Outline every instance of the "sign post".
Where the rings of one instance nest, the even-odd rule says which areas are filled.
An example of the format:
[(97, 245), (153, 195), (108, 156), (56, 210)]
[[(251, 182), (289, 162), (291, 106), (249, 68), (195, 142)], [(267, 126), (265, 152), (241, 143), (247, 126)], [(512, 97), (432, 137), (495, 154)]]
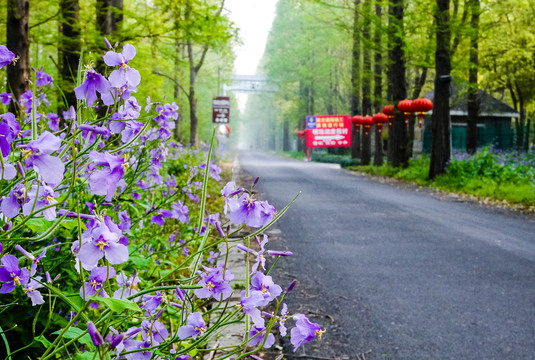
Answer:
[(230, 117), (230, 97), (224, 96), (219, 96), (214, 98), (213, 98), (212, 102), (213, 114), (212, 118), (212, 122), (218, 124), (228, 124)]
[(310, 161), (309, 152), (309, 148), (320, 147), (351, 147), (351, 135), (352, 125), (350, 115), (328, 115), (318, 116), (312, 115), (306, 117), (306, 146), (307, 160)]

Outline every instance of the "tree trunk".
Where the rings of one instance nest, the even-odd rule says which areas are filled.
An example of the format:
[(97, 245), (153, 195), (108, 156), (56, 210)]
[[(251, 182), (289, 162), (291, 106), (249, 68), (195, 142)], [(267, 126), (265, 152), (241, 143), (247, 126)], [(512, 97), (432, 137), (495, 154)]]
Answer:
[(283, 122), (283, 139), (282, 150), (285, 151), (290, 151), (290, 145), (289, 126), (289, 121), (286, 117)]
[[(390, 60), (391, 64), (392, 90), (393, 99), (395, 104), (407, 97), (404, 53), (403, 46), (403, 19), (404, 15), (403, 0), (391, 1), (389, 10), (393, 17), (393, 26), (390, 30), (393, 41), (393, 48), (391, 54), (392, 58)], [(403, 166), (404, 167), (408, 166), (407, 147), (407, 128), (404, 120), (403, 113), (398, 110), (396, 104), (392, 129), (392, 134), (389, 133), (389, 142), (391, 142), (390, 164), (395, 167)]]
[(80, 8), (78, 0), (60, 0), (61, 17), (60, 28), (62, 36), (59, 45), (59, 55), (61, 60), (60, 65), (60, 86), (65, 98), (65, 103), (58, 112), (61, 114), (64, 109), (72, 106), (76, 107), (77, 100), (73, 90), (76, 85), (76, 80), (81, 50), (81, 39), (79, 13)]
[(473, 32), (470, 38), (470, 53), (468, 99), (467, 107), (468, 111), (467, 122), (466, 152), (470, 154), (475, 154), (477, 147), (477, 126), (479, 109), (478, 88), (478, 51), (479, 19), (480, 7), (479, 0), (470, 0), (471, 16), (471, 27)]
[[(371, 79), (373, 75), (372, 69), (370, 43), (370, 20), (371, 0), (365, 0), (363, 4), (363, 23), (362, 27), (363, 49), (362, 54), (363, 60), (362, 83), (362, 112), (363, 116), (372, 116), (371, 85)], [(367, 132), (363, 131), (362, 136), (362, 144), (361, 165), (369, 165), (371, 160), (371, 131)]]
[(430, 167), (429, 178), (433, 179), (437, 176), (446, 172), (451, 155), (450, 120), (450, 114), (449, 101), (450, 97), (451, 67), (450, 49), (451, 33), (449, 19), (449, 0), (436, 0), (437, 6), (435, 15), (436, 27), (435, 80), (435, 88), (434, 105), (432, 117), (432, 149)]
[(519, 109), (520, 117), (518, 123), (517, 129), (516, 150), (521, 151), (523, 147), (524, 137), (524, 128), (526, 116), (526, 111), (523, 97), (521, 92), (517, 89), (518, 98), (519, 102)]
[(193, 56), (193, 52), (192, 45), (189, 40), (187, 43), (190, 70), (188, 98), (190, 114), (190, 140), (189, 144), (193, 147), (198, 145), (198, 126), (197, 105), (197, 101), (195, 91), (196, 73)]
[[(359, 77), (360, 73), (360, 46), (359, 10), (360, 0), (354, 0), (354, 13), (353, 36), (352, 61), (351, 82), (352, 86), (351, 99), (351, 115), (354, 116), (360, 114), (360, 81)], [(360, 147), (360, 141), (359, 130), (360, 126), (353, 125), (351, 154), (352, 158), (359, 158), (361, 154)]]
[(29, 0), (7, 0), (7, 13), (6, 32), (7, 38), (6, 47), (18, 57), (16, 64), (7, 66), (7, 81), (8, 91), (12, 93), (14, 100), (9, 107), (10, 112), (16, 113), (18, 108), (17, 102), (26, 90), (27, 86), (27, 82), (30, 78), (29, 51)]
[[(382, 111), (382, 98), (383, 100), (382, 87), (383, 70), (382, 61), (382, 49), (381, 45), (382, 41), (382, 30), (381, 26), (382, 20), (382, 9), (381, 0), (376, 0), (375, 9), (377, 22), (374, 30), (375, 34), (374, 38), (375, 46), (374, 71), (374, 112), (378, 113)], [(375, 166), (381, 166), (383, 163), (383, 146), (382, 135), (377, 126), (375, 126), (375, 140), (374, 163)]]

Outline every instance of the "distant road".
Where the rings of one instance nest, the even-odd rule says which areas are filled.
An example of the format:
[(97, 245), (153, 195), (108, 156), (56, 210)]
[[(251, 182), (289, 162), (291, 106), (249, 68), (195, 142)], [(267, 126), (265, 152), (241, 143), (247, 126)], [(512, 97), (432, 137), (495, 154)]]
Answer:
[[(288, 297), (289, 312), (302, 312), (327, 329), (323, 339), (292, 353), (289, 341), (284, 342), (288, 358), (323, 359), (438, 359), (535, 359), (535, 220), (531, 217), (464, 202), (373, 181), (327, 164), (307, 163), (259, 153), (243, 152), (239, 157), (241, 168), (260, 180), (256, 188), (266, 200), (281, 210), (300, 190), (301, 195), (279, 222), (267, 249), (292, 250), (296, 256), (280, 260), (273, 276), (284, 288), (295, 276), (301, 283)], [(287, 325), (294, 326), (289, 319)]]

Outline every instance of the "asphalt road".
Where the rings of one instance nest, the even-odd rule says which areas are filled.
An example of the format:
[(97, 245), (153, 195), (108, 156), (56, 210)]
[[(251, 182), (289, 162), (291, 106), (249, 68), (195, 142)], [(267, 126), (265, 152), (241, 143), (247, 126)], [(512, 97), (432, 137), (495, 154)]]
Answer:
[(243, 170), (261, 180), (256, 187), (260, 195), (280, 210), (299, 192), (303, 193), (276, 225), (268, 249), (293, 251), (295, 256), (280, 261), (273, 275), (275, 280), (284, 287), (295, 277), (301, 282), (288, 296), (289, 312), (304, 313), (327, 330), (322, 339), (293, 352), (287, 338), (283, 341), (288, 358), (333, 359), (535, 359), (535, 220), (529, 216), (455, 200), (456, 198), (402, 188), (368, 179), (327, 164), (308, 163), (259, 153), (240, 153), (239, 162)]

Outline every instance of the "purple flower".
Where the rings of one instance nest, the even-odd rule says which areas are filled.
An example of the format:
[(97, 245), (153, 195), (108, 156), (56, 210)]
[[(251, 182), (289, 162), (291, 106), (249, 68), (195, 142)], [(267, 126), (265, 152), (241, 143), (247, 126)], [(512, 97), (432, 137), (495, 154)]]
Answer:
[(284, 302), (282, 307), (281, 314), (281, 318), (279, 322), (279, 330), (280, 334), (282, 337), (286, 336), (287, 332), (287, 327), (286, 329), (285, 325), (287, 310), (287, 306)]
[(105, 257), (109, 263), (114, 265), (122, 263), (129, 259), (128, 247), (120, 242), (122, 233), (118, 227), (111, 220), (107, 215), (104, 222), (99, 222), (93, 227), (85, 231), (82, 235), (82, 239), (83, 243), (78, 253), (78, 257), (85, 269), (92, 269), (101, 258)]
[(36, 86), (40, 87), (43, 86), (50, 84), (50, 85), (53, 89), (53, 81), (50, 75), (49, 75), (44, 72), (42, 66), (36, 73)]
[(2, 68), (11, 63), (15, 63), (17, 56), (12, 52), (5, 46), (4, 45), (0, 45), (0, 68)]
[[(247, 345), (253, 347), (251, 346), (256, 346), (263, 343), (266, 335), (266, 330), (263, 326), (261, 327), (253, 326), (250, 332), (249, 333), (249, 340)], [(264, 348), (270, 348), (275, 342), (275, 338), (273, 334), (269, 333), (266, 341), (263, 347)]]
[(118, 212), (119, 223), (118, 227), (122, 230), (122, 232), (126, 234), (130, 232), (131, 226), (131, 220), (126, 210)]
[(256, 272), (251, 278), (251, 289), (259, 291), (263, 294), (264, 300), (261, 304), (262, 307), (266, 305), (282, 293), (282, 288), (278, 285), (274, 283), (271, 276), (264, 275), (262, 272)]
[(156, 295), (143, 295), (142, 301), (143, 303), (144, 304), (140, 307), (145, 310), (145, 316), (149, 316), (155, 312), (157, 308), (162, 304), (163, 298), (159, 293), (156, 293)]
[[(42, 295), (37, 289), (44, 287), (40, 283), (33, 279), (31, 279), (27, 285), (23, 288), (24, 293), (31, 299), (32, 305), (33, 306), (39, 305), (44, 303), (44, 300)], [(36, 277), (36, 279), (40, 281), (42, 277)]]
[(36, 271), (37, 265), (46, 255), (47, 248), (45, 247), (41, 253), (37, 258), (32, 254), (27, 251), (19, 245), (15, 245), (15, 249), (22, 253), (26, 258), (32, 261), (30, 273), (31, 276), (35, 275)]
[(20, 131), (19, 125), (12, 113), (4, 114), (0, 123), (0, 149), (3, 157), (7, 157), (11, 151), (11, 144)]
[(116, 278), (117, 283), (120, 288), (114, 292), (113, 297), (120, 299), (125, 299), (129, 297), (138, 293), (137, 285), (140, 281), (139, 277), (136, 274), (128, 278), (124, 273), (119, 273)]
[(136, 50), (134, 46), (127, 44), (123, 46), (123, 53), (117, 53), (113, 51), (108, 51), (103, 58), (104, 62), (109, 66), (120, 66), (120, 68), (112, 72), (109, 77), (110, 82), (112, 87), (119, 88), (126, 84), (136, 87), (140, 82), (141, 78), (138, 71), (129, 67), (128, 62), (134, 58), (136, 54)]
[(50, 130), (54, 132), (58, 132), (59, 130), (59, 118), (57, 114), (55, 113), (49, 113), (48, 112), (47, 117), (49, 120), (47, 123), (49, 127)]
[(37, 140), (33, 140), (29, 142), (26, 148), (22, 150), (22, 151), (27, 159), (27, 165), (32, 167), (41, 177), (46, 183), (59, 184), (62, 180), (65, 167), (62, 161), (57, 157), (51, 156), (50, 154), (58, 150), (61, 144), (61, 139), (55, 136), (48, 131), (44, 131)]
[(86, 80), (80, 85), (74, 89), (76, 96), (78, 100), (87, 100), (87, 105), (91, 107), (97, 99), (96, 92), (103, 93), (108, 93), (110, 90), (110, 84), (106, 78), (99, 74), (95, 72), (93, 68), (87, 65)]
[(188, 222), (189, 212), (188, 206), (184, 205), (185, 204), (181, 201), (177, 201), (179, 202), (172, 204), (172, 209), (173, 213), (172, 217), (179, 220), (182, 223), (186, 223)]
[(272, 220), (275, 213), (275, 208), (266, 201), (262, 202), (254, 200), (248, 193), (244, 193), (240, 198), (236, 199), (234, 198), (228, 199), (228, 209), (230, 213), (229, 217), (231, 222), (238, 225), (244, 223), (249, 226), (254, 227), (262, 227), (268, 224)]
[(30, 276), (29, 271), (25, 268), (20, 269), (19, 266), (18, 259), (13, 255), (8, 254), (3, 257), (0, 261), (3, 266), (0, 267), (0, 281), (5, 282), (0, 289), (0, 293), (4, 293), (3, 294), (12, 292), (15, 288), (15, 286), (27, 284)]
[(202, 317), (201, 313), (196, 312), (189, 315), (187, 319), (187, 325), (181, 326), (177, 332), (177, 336), (182, 340), (191, 337), (194, 339), (198, 336), (203, 334), (206, 330), (206, 324)]
[(1, 93), (0, 94), (0, 101), (1, 101), (3, 105), (9, 105), (10, 103), (13, 99), (13, 97), (11, 93), (3, 92)]
[(263, 293), (260, 291), (250, 291), (249, 296), (246, 296), (246, 291), (242, 290), (241, 294), (240, 307), (244, 312), (244, 313), (250, 317), (254, 324), (258, 327), (264, 327), (264, 320), (261, 316), (261, 311), (257, 307), (263, 305), (265, 301)]
[(103, 287), (104, 282), (114, 277), (116, 273), (114, 267), (108, 267), (105, 266), (101, 267), (97, 267), (93, 268), (87, 282), (80, 288), (80, 297), (87, 301), (89, 297), (94, 296), (109, 297)]
[(87, 324), (88, 332), (92, 341), (94, 345), (94, 346), (98, 347), (102, 345), (104, 342), (102, 337), (100, 333), (97, 329), (93, 322), (89, 321)]
[(294, 352), (302, 345), (312, 340), (318, 336), (321, 340), (321, 335), (326, 331), (321, 329), (318, 324), (310, 322), (306, 316), (302, 314), (295, 314), (293, 317), (296, 322), (296, 327), (293, 328), (290, 333), (291, 337), (290, 341), (294, 347)]
[(120, 180), (124, 177), (125, 170), (128, 165), (125, 161), (123, 157), (111, 155), (107, 152), (99, 153), (95, 151), (91, 151), (89, 155), (90, 158), (96, 166), (101, 168), (91, 174), (89, 178), (89, 184), (92, 192), (97, 195), (106, 195), (105, 200), (110, 201), (113, 197)]
[(143, 320), (141, 324), (142, 330), (142, 336), (144, 340), (152, 341), (152, 345), (155, 346), (163, 342), (167, 338), (169, 334), (167, 329), (165, 328), (164, 324), (158, 321), (154, 321), (152, 322), (147, 320)]
[(227, 268), (223, 278), (223, 268), (219, 266), (215, 268), (212, 268), (209, 274), (201, 274), (202, 279), (197, 284), (203, 287), (195, 290), (195, 295), (199, 298), (203, 299), (211, 297), (214, 297), (214, 299), (219, 300), (219, 299), (224, 300), (230, 296), (232, 292), (232, 287), (228, 284), (234, 277)]
[[(58, 203), (55, 199), (57, 196), (52, 187), (42, 184), (39, 186), (34, 184), (31, 188), (27, 193), (27, 202), (23, 206), (23, 215), (28, 216), (32, 213), (49, 206)], [(43, 210), (36, 213), (35, 216), (44, 216), (46, 220), (52, 220), (56, 219), (56, 206), (51, 207)]]
[(25, 195), (26, 191), (25, 187), (20, 183), (15, 189), (11, 190), (8, 196), (2, 198), (1, 207), (2, 212), (5, 217), (11, 218), (17, 216), (19, 213), (22, 202), (25, 200)]
[(219, 255), (219, 253), (218, 252), (210, 251), (209, 258), (208, 256), (207, 260), (210, 264), (214, 264), (217, 259)]

